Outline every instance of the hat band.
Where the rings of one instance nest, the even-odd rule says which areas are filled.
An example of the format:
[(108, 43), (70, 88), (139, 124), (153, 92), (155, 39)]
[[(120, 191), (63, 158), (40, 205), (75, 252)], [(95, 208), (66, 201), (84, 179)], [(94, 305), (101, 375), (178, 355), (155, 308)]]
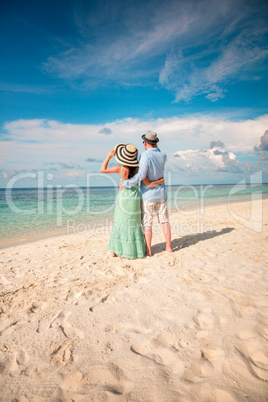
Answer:
[(154, 143), (157, 143), (157, 138), (156, 140), (148, 139), (147, 138), (145, 135), (144, 140), (146, 141)]

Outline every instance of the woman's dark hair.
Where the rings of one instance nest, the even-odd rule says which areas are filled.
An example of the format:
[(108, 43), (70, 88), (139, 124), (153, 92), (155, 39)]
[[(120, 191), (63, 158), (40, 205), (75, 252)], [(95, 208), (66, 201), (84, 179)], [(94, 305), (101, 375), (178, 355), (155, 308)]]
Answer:
[(139, 167), (134, 166), (136, 167), (125, 166), (129, 169), (128, 179), (132, 178), (137, 172), (138, 168)]

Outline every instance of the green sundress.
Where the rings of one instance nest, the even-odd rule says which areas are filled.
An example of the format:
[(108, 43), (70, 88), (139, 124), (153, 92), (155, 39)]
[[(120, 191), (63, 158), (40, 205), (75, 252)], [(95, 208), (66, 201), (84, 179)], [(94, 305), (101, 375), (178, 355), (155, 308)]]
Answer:
[[(114, 253), (119, 256), (125, 257), (129, 259), (141, 258), (145, 256), (145, 240), (141, 225), (141, 201), (138, 186), (137, 184), (130, 189), (119, 190), (116, 201), (114, 216), (114, 222), (110, 238), (108, 249), (109, 251)], [(121, 181), (125, 181), (122, 178), (122, 165), (121, 168)]]

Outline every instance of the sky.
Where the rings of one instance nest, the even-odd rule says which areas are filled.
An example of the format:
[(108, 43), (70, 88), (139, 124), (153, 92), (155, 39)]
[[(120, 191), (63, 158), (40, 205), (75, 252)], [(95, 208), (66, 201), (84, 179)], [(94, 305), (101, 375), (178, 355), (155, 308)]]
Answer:
[(268, 9), (267, 1), (231, 0), (175, 0), (159, 1), (63, 0), (11, 1), (0, 4), (0, 187), (35, 187), (39, 185), (113, 185), (113, 179), (99, 173), (100, 167), (108, 152), (119, 142), (131, 143), (138, 147), (140, 153), (144, 151), (141, 136), (148, 130), (156, 131), (160, 139), (159, 148), (167, 154), (166, 177), (168, 184), (214, 184), (237, 183), (243, 180), (249, 181), (251, 176), (258, 172), (264, 183), (268, 181)]

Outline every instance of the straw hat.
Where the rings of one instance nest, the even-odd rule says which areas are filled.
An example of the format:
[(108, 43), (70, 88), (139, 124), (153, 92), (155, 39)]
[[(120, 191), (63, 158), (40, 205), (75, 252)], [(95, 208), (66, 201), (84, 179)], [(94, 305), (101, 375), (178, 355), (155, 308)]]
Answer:
[(137, 160), (138, 154), (138, 149), (134, 146), (131, 144), (118, 143), (120, 144), (115, 145), (114, 149), (115, 151), (115, 158), (120, 164), (128, 166), (132, 166), (134, 167), (139, 165), (138, 158)]

